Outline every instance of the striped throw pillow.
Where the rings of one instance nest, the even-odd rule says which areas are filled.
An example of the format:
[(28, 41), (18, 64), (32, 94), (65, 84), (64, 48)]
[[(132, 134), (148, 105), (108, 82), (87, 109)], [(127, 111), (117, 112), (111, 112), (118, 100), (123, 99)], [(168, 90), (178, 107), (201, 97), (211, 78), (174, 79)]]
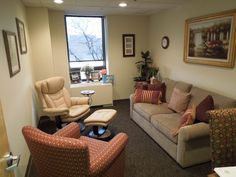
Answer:
[(162, 102), (160, 100), (161, 96), (161, 92), (159, 91), (144, 90), (140, 89), (136, 89), (134, 98), (134, 102), (137, 103), (144, 103), (159, 104)]

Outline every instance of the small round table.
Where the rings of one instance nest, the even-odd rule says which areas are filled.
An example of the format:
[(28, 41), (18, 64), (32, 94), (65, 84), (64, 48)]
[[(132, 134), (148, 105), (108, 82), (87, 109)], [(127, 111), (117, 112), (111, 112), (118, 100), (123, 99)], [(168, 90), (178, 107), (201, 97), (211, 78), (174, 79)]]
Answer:
[(81, 93), (83, 95), (89, 97), (89, 105), (93, 104), (92, 103), (92, 95), (96, 92), (93, 90), (82, 90)]

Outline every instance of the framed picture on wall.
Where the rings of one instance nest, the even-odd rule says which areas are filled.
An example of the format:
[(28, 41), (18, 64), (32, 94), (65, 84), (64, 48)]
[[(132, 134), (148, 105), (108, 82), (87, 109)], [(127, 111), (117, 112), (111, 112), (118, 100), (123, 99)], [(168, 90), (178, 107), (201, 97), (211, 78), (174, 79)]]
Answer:
[(16, 23), (18, 35), (19, 40), (20, 50), (21, 54), (23, 54), (27, 53), (27, 46), (25, 32), (24, 23), (20, 20), (17, 18), (16, 19)]
[(234, 67), (235, 55), (235, 44), (236, 40), (235, 36), (236, 26), (236, 10), (231, 10), (233, 11), (228, 11), (214, 14), (190, 19), (187, 19), (185, 23), (185, 34), (184, 57), (184, 61), (188, 63), (192, 63), (210, 65), (225, 67)]
[(135, 55), (135, 34), (124, 34), (122, 35), (123, 39), (123, 57), (134, 57)]
[(5, 47), (6, 53), (8, 64), (9, 69), (10, 77), (12, 77), (18, 73), (19, 71), (20, 73), (20, 63), (18, 51), (17, 41), (16, 34), (13, 32), (3, 30), (3, 35)]

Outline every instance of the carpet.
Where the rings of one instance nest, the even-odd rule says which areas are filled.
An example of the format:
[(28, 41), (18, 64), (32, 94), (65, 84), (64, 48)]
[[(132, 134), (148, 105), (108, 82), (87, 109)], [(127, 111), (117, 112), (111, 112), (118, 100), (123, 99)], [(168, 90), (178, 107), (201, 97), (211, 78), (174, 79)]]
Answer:
[[(130, 119), (129, 112), (129, 100), (121, 100), (117, 101), (114, 101), (114, 106), (108, 107), (117, 110), (117, 117), (112, 122), (108, 128), (115, 134), (122, 132), (127, 133), (129, 137), (129, 141), (126, 150), (126, 156), (125, 177), (206, 177), (211, 171), (211, 166), (210, 162), (183, 169), (148, 135), (133, 121)], [(40, 121), (39, 128), (48, 133), (54, 133), (56, 129), (54, 123), (45, 118)], [(37, 177), (37, 171), (32, 163), (29, 167), (29, 177)], [(91, 113), (98, 109), (100, 109), (103, 107), (91, 107)], [(88, 129), (83, 133), (85, 134), (90, 130)]]

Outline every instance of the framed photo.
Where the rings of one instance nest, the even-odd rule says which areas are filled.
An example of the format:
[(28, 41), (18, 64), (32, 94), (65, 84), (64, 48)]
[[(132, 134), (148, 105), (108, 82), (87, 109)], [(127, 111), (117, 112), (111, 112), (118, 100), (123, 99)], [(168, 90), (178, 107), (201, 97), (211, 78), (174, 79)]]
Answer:
[(103, 83), (112, 83), (113, 85), (114, 79), (114, 75), (103, 75), (102, 78)]
[(3, 35), (5, 47), (6, 53), (8, 64), (9, 69), (10, 77), (12, 77), (18, 73), (19, 71), (20, 73), (20, 64), (18, 50), (16, 34), (13, 32), (3, 30)]
[(123, 37), (123, 57), (134, 57), (135, 55), (135, 35), (133, 34), (124, 34), (122, 35)]
[(225, 67), (234, 67), (235, 55), (235, 44), (236, 39), (235, 35), (236, 27), (236, 10), (231, 10), (233, 11), (228, 11), (210, 15), (189, 19), (186, 20), (185, 25), (185, 34), (184, 57), (184, 61), (188, 63), (192, 63), (210, 65)]
[(27, 53), (27, 46), (25, 32), (24, 23), (20, 20), (17, 18), (16, 19), (16, 23), (18, 35), (19, 40), (20, 50), (21, 54), (23, 54)]

